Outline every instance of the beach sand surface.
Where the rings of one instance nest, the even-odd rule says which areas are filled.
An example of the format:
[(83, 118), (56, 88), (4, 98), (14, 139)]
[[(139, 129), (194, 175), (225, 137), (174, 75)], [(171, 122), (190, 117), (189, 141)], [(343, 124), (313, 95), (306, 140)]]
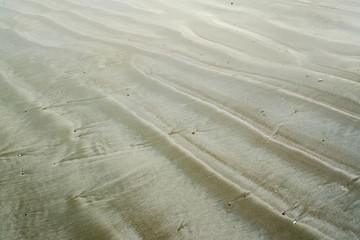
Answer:
[(360, 2), (352, 0), (273, 0), (232, 1), (210, 0), (76, 0), (1, 0), (0, 8), (0, 239), (273, 239), (360, 239)]

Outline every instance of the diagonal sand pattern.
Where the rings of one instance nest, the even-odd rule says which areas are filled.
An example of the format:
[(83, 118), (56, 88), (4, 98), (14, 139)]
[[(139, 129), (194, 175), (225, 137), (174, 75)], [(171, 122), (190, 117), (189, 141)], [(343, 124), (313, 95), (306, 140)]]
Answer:
[(146, 1), (102, 0), (57, 1), (39, 0), (3, 0), (0, 4), (0, 214), (0, 239), (358, 239), (360, 212), (360, 21), (360, 4), (355, 1), (275, 1), (161, 0)]

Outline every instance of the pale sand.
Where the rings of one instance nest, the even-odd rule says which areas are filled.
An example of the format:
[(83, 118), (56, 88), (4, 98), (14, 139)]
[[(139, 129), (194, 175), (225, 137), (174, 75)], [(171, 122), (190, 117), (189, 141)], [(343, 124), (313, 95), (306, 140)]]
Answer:
[(0, 239), (326, 239), (360, 239), (360, 2), (355, 0), (273, 0), (232, 0), (173, 0), (1, 0), (0, 12)]

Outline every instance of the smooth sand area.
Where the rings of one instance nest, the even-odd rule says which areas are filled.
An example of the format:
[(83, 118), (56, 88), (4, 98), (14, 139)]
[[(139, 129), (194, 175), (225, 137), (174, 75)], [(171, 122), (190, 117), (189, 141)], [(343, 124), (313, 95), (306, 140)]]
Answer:
[(360, 0), (230, 0), (1, 0), (0, 5), (0, 239), (60, 239), (222, 239), (360, 239)]

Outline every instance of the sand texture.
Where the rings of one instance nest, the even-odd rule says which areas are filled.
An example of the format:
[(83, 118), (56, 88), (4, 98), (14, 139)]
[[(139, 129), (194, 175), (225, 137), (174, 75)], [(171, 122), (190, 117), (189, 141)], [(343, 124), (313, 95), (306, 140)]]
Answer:
[(360, 0), (236, 0), (232, 1), (206, 0), (1, 0), (0, 5), (0, 239), (52, 239), (155, 239), (360, 239)]

